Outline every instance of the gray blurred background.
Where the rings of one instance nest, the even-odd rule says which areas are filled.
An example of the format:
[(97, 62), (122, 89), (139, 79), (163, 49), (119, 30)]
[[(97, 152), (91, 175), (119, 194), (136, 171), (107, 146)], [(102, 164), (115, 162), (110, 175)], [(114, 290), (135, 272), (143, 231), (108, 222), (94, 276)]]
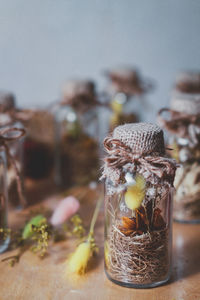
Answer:
[(137, 66), (144, 76), (154, 79), (156, 83), (156, 89), (147, 97), (152, 108), (150, 112), (146, 114), (146, 120), (153, 121), (157, 109), (167, 104), (169, 100), (171, 87), (177, 72), (186, 69), (200, 69), (200, 0), (153, 0), (149, 1), (141, 0), (45, 0), (0, 0), (0, 89), (13, 91), (17, 97), (17, 101), (20, 106), (47, 105), (59, 97), (61, 85), (67, 78), (84, 77), (97, 79), (99, 88), (104, 87), (105, 81), (101, 73), (104, 69), (123, 64)]

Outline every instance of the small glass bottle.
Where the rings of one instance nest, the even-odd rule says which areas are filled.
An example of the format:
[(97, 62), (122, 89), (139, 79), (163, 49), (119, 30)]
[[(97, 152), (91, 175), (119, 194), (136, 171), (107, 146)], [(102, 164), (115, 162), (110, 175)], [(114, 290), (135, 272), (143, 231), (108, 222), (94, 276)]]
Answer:
[(0, 147), (0, 231), (1, 229), (0, 236), (0, 253), (4, 252), (7, 248), (9, 243), (9, 237), (5, 237), (4, 232), (5, 228), (6, 230), (8, 226), (7, 222), (8, 206), (8, 198), (7, 179), (6, 173), (7, 171), (6, 157), (5, 148), (1, 146)]
[(176, 159), (180, 166), (177, 170), (175, 179), (174, 210), (174, 219), (177, 221), (187, 223), (200, 223), (200, 176), (199, 178), (200, 170), (200, 94), (178, 93), (176, 91), (173, 95), (171, 102), (170, 108), (164, 108), (159, 111), (159, 122), (166, 130), (169, 136), (168, 141), (169, 148), (171, 148), (169, 155)]
[[(0, 129), (11, 128), (16, 128), (23, 129), (24, 127), (20, 121), (16, 119), (15, 115), (16, 109), (15, 102), (15, 98), (13, 94), (9, 92), (0, 92)], [(10, 153), (15, 160), (16, 165), (20, 174), (21, 181), (22, 193), (21, 197), (23, 197), (23, 201), (25, 201), (24, 187), (23, 170), (24, 165), (23, 154), (23, 150), (24, 138), (20, 138), (20, 140), (14, 140), (9, 142), (9, 149)], [(8, 161), (7, 167), (7, 171), (8, 191), (9, 203), (15, 207), (20, 208), (22, 204), (19, 197), (16, 179), (16, 173), (14, 169), (12, 164)]]
[(39, 181), (44, 183), (47, 179), (47, 182), (53, 178), (54, 158), (54, 120), (52, 114), (48, 110), (44, 109), (32, 108), (27, 112), (28, 118), (25, 117), (24, 123), (26, 130), (26, 137), (24, 143), (24, 175), (28, 182), (34, 185)]
[(115, 126), (127, 123), (131, 123), (141, 121), (142, 117), (142, 111), (144, 111), (144, 94), (148, 92), (152, 88), (152, 84), (146, 80), (144, 81), (138, 71), (138, 70), (127, 68), (122, 68), (120, 69), (115, 69), (107, 73), (109, 84), (107, 90), (108, 96), (111, 100), (110, 101), (111, 114), (110, 117), (109, 124), (111, 131)]
[(63, 92), (62, 101), (54, 107), (55, 129), (55, 144), (56, 148), (55, 159), (55, 180), (58, 185), (63, 186), (68, 186), (76, 184), (85, 184), (97, 179), (98, 175), (98, 157), (99, 153), (98, 142), (99, 138), (98, 115), (98, 103), (94, 83), (90, 81), (78, 80), (71, 80), (73, 81), (68, 81), (64, 87)]
[(115, 283), (126, 287), (145, 288), (157, 286), (166, 282), (170, 278), (171, 262), (172, 226), (172, 216), (171, 212), (172, 204), (172, 198), (173, 180), (176, 168), (176, 163), (171, 159), (165, 158), (165, 152), (163, 134), (162, 130), (156, 125), (145, 123), (130, 124), (122, 125), (115, 128), (111, 136), (105, 139), (104, 145), (108, 155), (105, 159), (105, 163), (102, 178), (105, 178), (105, 243), (104, 247), (105, 265), (105, 270), (108, 278)]

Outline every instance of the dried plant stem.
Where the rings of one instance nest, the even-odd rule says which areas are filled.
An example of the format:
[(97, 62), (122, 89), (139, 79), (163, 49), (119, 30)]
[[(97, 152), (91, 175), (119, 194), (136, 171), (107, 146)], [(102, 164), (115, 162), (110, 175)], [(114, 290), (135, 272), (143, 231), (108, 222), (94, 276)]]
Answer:
[(102, 199), (104, 198), (100, 197), (98, 200), (97, 204), (95, 208), (95, 209), (91, 222), (89, 232), (89, 236), (92, 235), (93, 235), (94, 231), (94, 226), (95, 226), (99, 211), (102, 203)]

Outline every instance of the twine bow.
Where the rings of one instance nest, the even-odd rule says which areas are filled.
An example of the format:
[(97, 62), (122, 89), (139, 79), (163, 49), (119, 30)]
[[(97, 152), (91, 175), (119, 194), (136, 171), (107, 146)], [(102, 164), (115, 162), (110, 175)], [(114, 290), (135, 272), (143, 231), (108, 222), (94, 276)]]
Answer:
[[(106, 167), (110, 167), (114, 169), (116, 168), (120, 169), (125, 165), (129, 163), (134, 164), (135, 171), (139, 167), (143, 169), (144, 172), (148, 172), (152, 173), (156, 176), (161, 179), (166, 179), (168, 182), (173, 183), (176, 168), (176, 164), (174, 160), (159, 156), (159, 153), (149, 153), (151, 152), (140, 153), (132, 152), (131, 148), (127, 146), (119, 140), (109, 137), (104, 140), (104, 146), (109, 156), (105, 158)], [(105, 171), (106, 174), (106, 170)]]
[(10, 152), (9, 147), (7, 143), (12, 142), (18, 140), (25, 135), (25, 130), (21, 128), (17, 128), (13, 127), (14, 128), (9, 128), (1, 129), (0, 132), (0, 147), (2, 147), (5, 149), (8, 159), (13, 167), (15, 171), (16, 175), (16, 179), (18, 192), (21, 204), (24, 206), (26, 205), (26, 201), (25, 201), (21, 175), (16, 163), (15, 159)]
[[(195, 146), (199, 144), (200, 142), (200, 114), (198, 114), (192, 115), (175, 111), (167, 108), (162, 108), (158, 113), (158, 120), (160, 124), (170, 132), (177, 135), (178, 136), (183, 138), (187, 138), (189, 141), (191, 146)], [(170, 118), (171, 119), (167, 120), (161, 116), (164, 112), (168, 112), (170, 114)]]

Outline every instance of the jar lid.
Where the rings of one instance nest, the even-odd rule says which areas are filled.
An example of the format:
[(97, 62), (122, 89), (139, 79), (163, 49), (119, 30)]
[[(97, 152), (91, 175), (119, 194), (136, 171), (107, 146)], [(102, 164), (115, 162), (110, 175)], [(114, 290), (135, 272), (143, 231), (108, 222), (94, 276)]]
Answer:
[(93, 81), (87, 80), (70, 80), (66, 82), (66, 83), (63, 87), (62, 93), (63, 101), (68, 102), (69, 100), (69, 102), (78, 97), (83, 99), (86, 98), (95, 99), (96, 94), (95, 89), (95, 84)]
[(183, 72), (179, 74), (178, 75), (175, 82), (175, 86), (176, 90), (177, 90), (184, 93), (192, 93), (190, 94), (196, 93), (200, 93), (200, 72), (194, 72), (190, 71), (192, 72)]
[(118, 93), (124, 93), (128, 95), (141, 94), (145, 92), (152, 87), (152, 85), (143, 81), (141, 78), (139, 71), (136, 69), (131, 68), (127, 68), (123, 67), (125, 68), (119, 68), (108, 71), (106, 73), (111, 82), (111, 84), (110, 89)]
[(190, 94), (176, 93), (177, 92), (173, 93), (170, 105), (170, 109), (178, 112), (187, 114), (191, 115), (195, 115), (200, 113), (200, 94)]
[(132, 152), (141, 154), (148, 154), (153, 153), (164, 154), (165, 152), (164, 139), (163, 135), (163, 131), (158, 125), (149, 123), (135, 123), (131, 124), (127, 124), (116, 127), (113, 132), (113, 139), (116, 139), (121, 141), (122, 143), (130, 148)]
[(8, 92), (0, 91), (0, 111), (2, 112), (6, 112), (15, 108), (15, 97), (12, 93)]

